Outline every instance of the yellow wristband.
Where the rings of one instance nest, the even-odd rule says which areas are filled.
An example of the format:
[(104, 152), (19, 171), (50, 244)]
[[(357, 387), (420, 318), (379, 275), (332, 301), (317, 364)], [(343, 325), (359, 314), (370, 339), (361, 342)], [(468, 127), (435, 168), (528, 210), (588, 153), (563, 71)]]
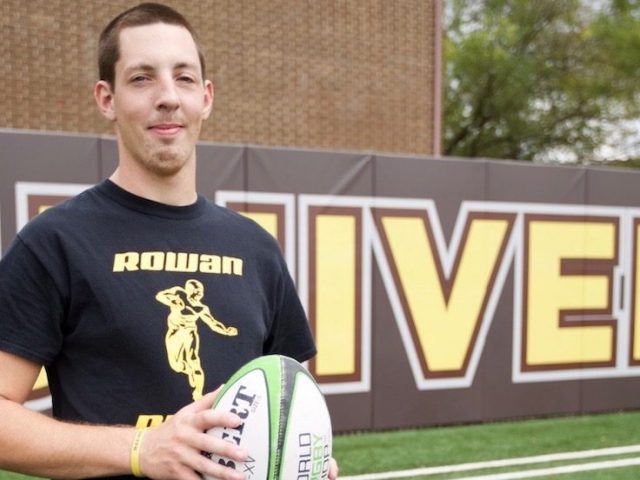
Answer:
[(131, 448), (130, 456), (131, 470), (133, 475), (137, 477), (143, 477), (140, 467), (140, 454), (142, 443), (143, 438), (148, 428), (144, 428), (136, 430)]

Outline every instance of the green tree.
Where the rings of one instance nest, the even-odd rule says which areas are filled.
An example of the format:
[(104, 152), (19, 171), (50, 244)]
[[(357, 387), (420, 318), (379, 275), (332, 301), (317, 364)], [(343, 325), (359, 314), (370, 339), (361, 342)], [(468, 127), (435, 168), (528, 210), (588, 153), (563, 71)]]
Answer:
[(597, 148), (606, 142), (611, 129), (627, 120), (640, 118), (640, 0), (451, 0), (446, 2), (445, 27), (446, 36), (444, 57), (446, 66), (443, 151), (447, 155), (534, 160), (548, 160), (560, 154), (565, 158), (587, 163), (597, 160)]

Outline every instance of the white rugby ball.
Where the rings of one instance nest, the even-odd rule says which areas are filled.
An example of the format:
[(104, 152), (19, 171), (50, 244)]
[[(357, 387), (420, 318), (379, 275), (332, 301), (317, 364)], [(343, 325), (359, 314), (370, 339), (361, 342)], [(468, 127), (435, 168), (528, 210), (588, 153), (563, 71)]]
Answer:
[[(329, 465), (332, 452), (332, 430), (330, 417), (324, 397), (312, 376), (300, 363), (293, 359), (278, 354), (256, 358), (242, 367), (230, 378), (216, 398), (213, 408), (230, 411), (238, 415), (244, 422), (235, 429), (216, 427), (206, 433), (241, 446), (248, 452), (250, 457), (247, 462), (236, 462), (214, 454), (208, 455), (212, 460), (245, 474), (248, 480), (324, 480), (328, 478)], [(205, 476), (205, 480), (213, 480), (212, 477)]]

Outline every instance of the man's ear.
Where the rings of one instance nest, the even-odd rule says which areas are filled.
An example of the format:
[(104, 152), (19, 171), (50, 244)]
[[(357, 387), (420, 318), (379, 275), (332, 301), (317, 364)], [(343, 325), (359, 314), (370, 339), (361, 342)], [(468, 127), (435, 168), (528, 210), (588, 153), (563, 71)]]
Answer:
[(98, 108), (104, 117), (111, 121), (115, 121), (116, 117), (114, 103), (114, 98), (112, 88), (110, 84), (103, 80), (99, 80), (94, 87), (94, 95)]
[(204, 85), (204, 106), (203, 110), (202, 115), (203, 120), (208, 118), (210, 115), (213, 107), (214, 93), (214, 88), (213, 83), (209, 80), (205, 80)]

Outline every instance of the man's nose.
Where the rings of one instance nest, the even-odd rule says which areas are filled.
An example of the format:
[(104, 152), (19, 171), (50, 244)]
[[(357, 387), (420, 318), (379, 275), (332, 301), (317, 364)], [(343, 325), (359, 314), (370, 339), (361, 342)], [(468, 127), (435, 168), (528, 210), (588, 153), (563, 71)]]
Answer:
[(156, 100), (156, 108), (167, 110), (175, 110), (180, 105), (180, 98), (178, 94), (177, 87), (171, 76), (166, 78), (162, 78), (158, 83), (158, 90)]

